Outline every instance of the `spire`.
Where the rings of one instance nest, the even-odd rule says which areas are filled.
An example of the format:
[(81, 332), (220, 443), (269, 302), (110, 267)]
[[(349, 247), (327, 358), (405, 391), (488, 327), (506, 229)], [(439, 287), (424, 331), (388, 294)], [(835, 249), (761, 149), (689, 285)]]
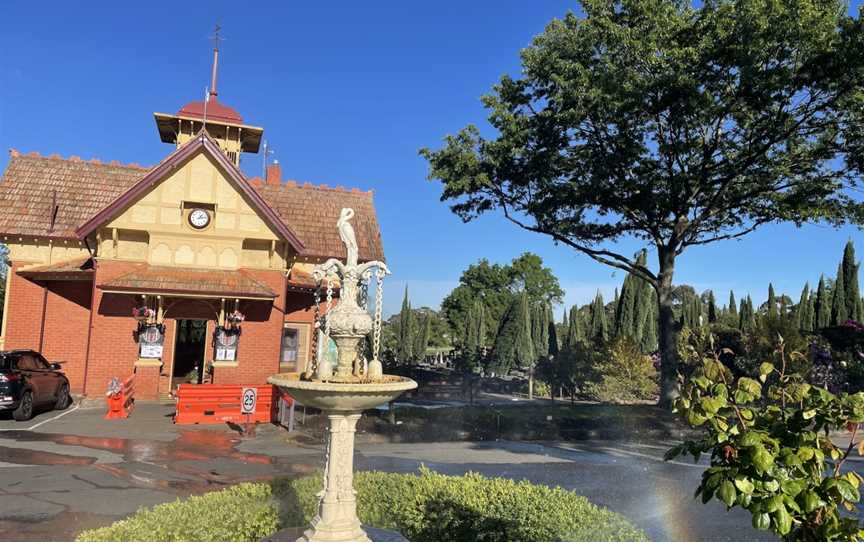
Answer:
[(219, 43), (222, 39), (220, 36), (221, 26), (216, 23), (212, 39), (214, 44), (213, 55), (213, 62), (211, 76), (211, 81), (209, 93), (210, 98), (214, 98), (218, 95), (217, 88), (217, 75), (218, 65)]

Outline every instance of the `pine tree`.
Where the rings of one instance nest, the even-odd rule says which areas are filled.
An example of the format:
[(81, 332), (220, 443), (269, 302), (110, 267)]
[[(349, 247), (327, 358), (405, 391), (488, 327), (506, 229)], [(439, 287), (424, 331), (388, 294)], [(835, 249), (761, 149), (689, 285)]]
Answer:
[(850, 238), (845, 247), (841, 266), (843, 275), (844, 289), (844, 297), (846, 308), (847, 318), (857, 321), (861, 321), (862, 319), (860, 298), (861, 296), (859, 285), (859, 270), (860, 264), (855, 263), (855, 255), (854, 246)]
[(708, 300), (707, 315), (709, 323), (713, 323), (717, 321), (717, 312), (715, 296), (714, 297), (713, 291), (709, 290), (708, 294)]
[(831, 301), (829, 297), (829, 293), (825, 282), (824, 275), (821, 275), (818, 284), (814, 309), (815, 313), (815, 330), (819, 330), (831, 325)]
[(606, 341), (608, 338), (608, 330), (606, 310), (602, 295), (599, 290), (590, 309), (589, 335), (591, 339)]
[(398, 333), (399, 343), (397, 352), (400, 362), (405, 363), (409, 362), (413, 357), (414, 337), (416, 332), (414, 318), (408, 295), (408, 288), (406, 284), (399, 320), (399, 335)]
[(845, 278), (843, 270), (843, 263), (842, 260), (838, 267), (837, 277), (834, 286), (832, 299), (831, 318), (831, 325), (841, 325), (849, 319), (846, 303)]
[(773, 284), (769, 283), (768, 293), (767, 308), (767, 314), (769, 318), (776, 318), (778, 315), (777, 306), (777, 302), (773, 286)]

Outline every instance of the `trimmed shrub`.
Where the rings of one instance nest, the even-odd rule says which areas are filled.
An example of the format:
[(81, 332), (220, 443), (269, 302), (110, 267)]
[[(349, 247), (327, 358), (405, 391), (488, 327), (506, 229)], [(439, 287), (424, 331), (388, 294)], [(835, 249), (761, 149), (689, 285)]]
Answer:
[(273, 502), (271, 487), (265, 484), (241, 484), (225, 489), (141, 510), (132, 516), (106, 527), (83, 532), (76, 538), (76, 542), (115, 542), (120, 541), (153, 542), (255, 542), (279, 529), (278, 506)]
[[(362, 522), (375, 527), (398, 530), (412, 542), (522, 542), (528, 540), (535, 542), (647, 542), (645, 535), (621, 516), (591, 503), (580, 495), (562, 489), (498, 478), (488, 478), (472, 473), (459, 477), (442, 475), (421, 467), (420, 475), (373, 472), (357, 472), (354, 481), (358, 496), (358, 512)], [(279, 479), (270, 484), (243, 484), (227, 489), (140, 511), (135, 515), (110, 526), (82, 533), (76, 542), (105, 542), (123, 540), (150, 542), (189, 542), (208, 541), (255, 542), (283, 527), (307, 525), (315, 513), (322, 482), (320, 475), (293, 480)]]
[[(567, 490), (500, 478), (489, 478), (473, 473), (458, 477), (442, 475), (421, 467), (420, 475), (375, 472), (357, 472), (354, 481), (358, 496), (358, 513), (362, 522), (376, 527), (398, 530), (412, 542), (523, 542), (591, 542), (647, 541), (645, 535), (620, 515), (590, 503), (586, 498)], [(274, 490), (277, 495), (287, 496), (283, 502), (300, 504), (284, 508), (283, 522), (287, 525), (305, 525), (315, 515), (316, 495), (321, 486), (321, 479), (315, 476), (286, 482)]]

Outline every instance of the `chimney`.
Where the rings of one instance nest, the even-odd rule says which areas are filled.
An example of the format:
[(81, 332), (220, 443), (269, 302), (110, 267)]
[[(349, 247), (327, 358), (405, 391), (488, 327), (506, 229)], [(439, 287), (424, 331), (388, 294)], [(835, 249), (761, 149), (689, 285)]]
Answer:
[(269, 185), (277, 185), (281, 184), (281, 166), (276, 159), (272, 164), (268, 165), (266, 171), (266, 183)]

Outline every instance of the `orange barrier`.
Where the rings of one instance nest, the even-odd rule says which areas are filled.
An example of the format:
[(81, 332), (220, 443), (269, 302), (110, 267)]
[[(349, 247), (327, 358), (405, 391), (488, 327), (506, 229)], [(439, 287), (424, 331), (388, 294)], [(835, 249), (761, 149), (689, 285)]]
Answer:
[(134, 406), (134, 394), (135, 390), (134, 383), (134, 374), (123, 381), (119, 392), (109, 395), (107, 401), (109, 407), (104, 419), (126, 419)]
[(257, 423), (269, 423), (275, 419), (277, 406), (278, 394), (272, 385), (256, 386), (199, 384), (180, 384), (176, 394), (177, 402), (174, 423), (179, 424), (216, 424), (228, 422), (239, 423), (245, 423), (247, 416), (241, 413), (241, 399), (243, 387), (255, 387), (257, 391), (256, 411), (249, 416), (249, 421)]

